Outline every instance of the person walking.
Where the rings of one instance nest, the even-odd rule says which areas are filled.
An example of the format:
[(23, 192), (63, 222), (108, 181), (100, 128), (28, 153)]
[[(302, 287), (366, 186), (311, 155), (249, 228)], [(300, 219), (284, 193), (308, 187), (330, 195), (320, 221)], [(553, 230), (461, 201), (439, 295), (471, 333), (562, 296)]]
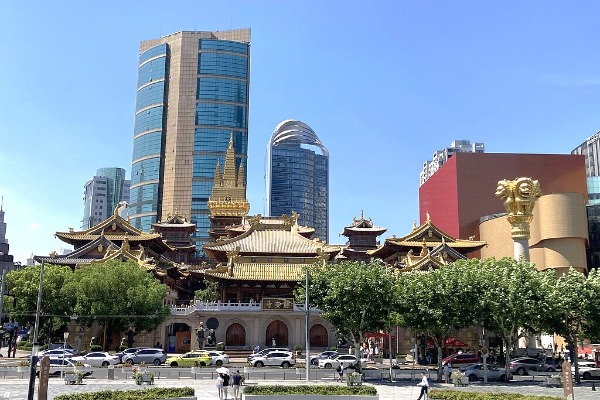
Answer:
[(449, 362), (447, 363), (446, 363), (443, 370), (445, 383), (451, 383), (452, 368), (452, 364)]
[(230, 380), (230, 376), (227, 374), (223, 374), (223, 400), (227, 400), (229, 384)]
[(342, 382), (343, 380), (344, 368), (343, 363), (340, 362), (340, 363), (337, 369), (336, 370), (338, 374), (336, 381)]
[(416, 385), (422, 388), (421, 389), (420, 395), (417, 400), (421, 400), (422, 399), (427, 400), (428, 398), (427, 393), (428, 395), (428, 390), (429, 386), (427, 377), (425, 372), (423, 370), (422, 374), (422, 378), (420, 382)]
[(239, 370), (236, 370), (236, 371), (232, 377), (232, 383), (234, 400), (236, 400), (241, 399), (240, 392), (240, 388), (242, 381), (242, 377), (239, 372)]
[(217, 379), (216, 385), (218, 390), (218, 396), (220, 400), (223, 400), (223, 383), (224, 381), (223, 376), (224, 375), (219, 373)]

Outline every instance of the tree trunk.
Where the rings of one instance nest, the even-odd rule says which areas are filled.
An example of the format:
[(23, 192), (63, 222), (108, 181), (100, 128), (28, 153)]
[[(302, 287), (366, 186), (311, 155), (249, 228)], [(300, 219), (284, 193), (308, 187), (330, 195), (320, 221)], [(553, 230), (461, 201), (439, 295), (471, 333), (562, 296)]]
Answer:
[(442, 347), (436, 343), (437, 350), (438, 354), (437, 366), (438, 372), (438, 382), (442, 382), (443, 379), (442, 374), (443, 376), (442, 358), (443, 354), (442, 351)]
[(508, 339), (505, 339), (506, 350), (505, 355), (505, 370), (506, 380), (508, 381), (512, 379), (512, 374), (510, 370), (510, 351), (514, 345), (512, 340), (507, 338)]

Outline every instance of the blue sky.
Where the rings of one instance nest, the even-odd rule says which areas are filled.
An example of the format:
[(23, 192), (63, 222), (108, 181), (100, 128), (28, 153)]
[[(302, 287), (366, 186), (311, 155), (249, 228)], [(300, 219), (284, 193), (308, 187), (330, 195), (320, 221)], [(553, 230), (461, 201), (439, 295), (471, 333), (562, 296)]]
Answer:
[(344, 243), (338, 235), (362, 211), (377, 224), (389, 228), (384, 237), (407, 234), (418, 215), (418, 187), (421, 164), (456, 138), (485, 143), (487, 152), (567, 153), (599, 129), (600, 52), (596, 29), (600, 3), (592, 1), (565, 2), (555, 1), (336, 1), (330, 0), (126, 2), (109, 0), (101, 2), (65, 1), (0, 1), (0, 195), (4, 196), (8, 238), (14, 259), (24, 262), (30, 254), (45, 254), (65, 246), (52, 234), (79, 226), (83, 211), (83, 186), (100, 167), (123, 167), (130, 173), (139, 41), (183, 30), (218, 30), (252, 27), (248, 180), (248, 195), (252, 214), (263, 213), (265, 147), (275, 126), (284, 119), (300, 119), (312, 127), (330, 151), (330, 243)]

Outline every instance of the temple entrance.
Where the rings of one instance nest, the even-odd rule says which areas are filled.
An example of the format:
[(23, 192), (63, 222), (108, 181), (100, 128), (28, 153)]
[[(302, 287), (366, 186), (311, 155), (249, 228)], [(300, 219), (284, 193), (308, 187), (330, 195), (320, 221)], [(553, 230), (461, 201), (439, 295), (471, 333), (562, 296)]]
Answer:
[(310, 344), (311, 348), (315, 347), (316, 348), (328, 348), (328, 334), (326, 329), (323, 325), (319, 324), (314, 324), (310, 329), (309, 335), (310, 337)]
[(237, 323), (233, 323), (227, 328), (226, 335), (225, 345), (230, 348), (233, 347), (244, 347), (246, 344), (246, 332), (244, 328), (241, 324)]
[[(184, 353), (190, 351), (193, 345), (192, 340), (192, 336), (191, 327), (184, 323), (174, 323), (167, 327), (167, 342), (165, 350), (172, 353)], [(194, 348), (198, 348), (198, 344), (196, 343)]]
[(265, 344), (267, 348), (273, 346), (273, 339), (276, 346), (288, 346), (288, 329), (285, 323), (281, 321), (277, 320), (270, 323), (266, 330)]

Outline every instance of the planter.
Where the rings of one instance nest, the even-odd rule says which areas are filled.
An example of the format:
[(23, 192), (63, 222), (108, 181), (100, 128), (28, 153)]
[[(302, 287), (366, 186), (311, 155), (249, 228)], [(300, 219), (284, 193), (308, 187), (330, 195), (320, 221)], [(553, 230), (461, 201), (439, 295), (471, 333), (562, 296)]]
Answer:
[(79, 373), (65, 373), (64, 376), (64, 383), (73, 385), (74, 384), (80, 384), (82, 383), (83, 375)]
[(365, 396), (331, 395), (249, 395), (243, 394), (243, 400), (337, 400), (341, 399), (364, 400), (379, 400), (378, 395), (370, 396)]
[(561, 377), (560, 376), (556, 377), (555, 377), (550, 376), (546, 377), (546, 385), (550, 387), (562, 387)]
[(363, 381), (363, 375), (361, 374), (350, 373), (346, 375), (346, 380), (347, 386), (361, 386)]
[(138, 385), (140, 385), (144, 383), (151, 385), (155, 384), (154, 383), (154, 373), (153, 373), (149, 371), (144, 371), (146, 372), (138, 372), (133, 375), (133, 377)]

